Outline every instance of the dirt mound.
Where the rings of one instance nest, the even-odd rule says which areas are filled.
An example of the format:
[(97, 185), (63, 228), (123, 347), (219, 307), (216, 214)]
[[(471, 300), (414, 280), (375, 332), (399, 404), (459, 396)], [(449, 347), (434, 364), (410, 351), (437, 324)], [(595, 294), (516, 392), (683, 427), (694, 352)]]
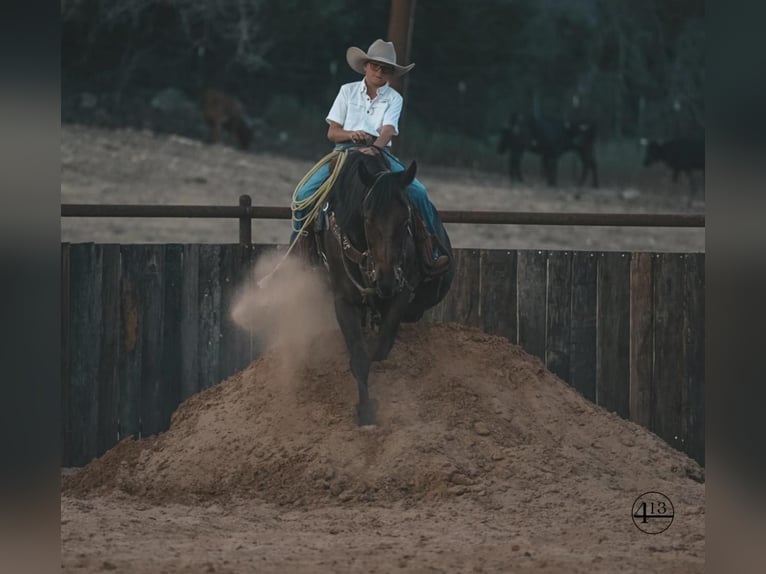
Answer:
[(157, 502), (201, 502), (213, 498), (248, 497), (297, 506), (311, 506), (325, 503), (417, 501), (459, 496), (498, 506), (509, 494), (520, 501), (546, 495), (552, 504), (567, 504), (569, 499), (604, 504), (609, 492), (620, 493), (622, 511), (626, 492), (661, 489), (694, 494), (694, 503), (704, 504), (698, 465), (646, 430), (590, 403), (546, 370), (540, 361), (506, 340), (455, 324), (404, 325), (388, 361), (375, 365), (370, 378), (371, 394), (379, 403), (379, 426), (370, 430), (357, 428), (353, 419), (356, 390), (339, 333), (320, 338), (304, 366), (289, 365), (276, 353), (268, 354), (220, 384), (190, 398), (177, 409), (168, 432), (140, 441), (127, 439), (77, 473), (64, 478), (64, 492), (78, 497), (118, 490)]

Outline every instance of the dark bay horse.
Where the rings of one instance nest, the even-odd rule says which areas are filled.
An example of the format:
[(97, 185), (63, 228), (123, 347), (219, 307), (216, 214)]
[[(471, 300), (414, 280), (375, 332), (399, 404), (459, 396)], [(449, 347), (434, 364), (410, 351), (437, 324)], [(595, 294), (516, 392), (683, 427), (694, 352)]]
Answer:
[[(350, 367), (358, 386), (357, 418), (360, 425), (376, 424), (376, 402), (369, 397), (368, 378), (371, 361), (386, 359), (393, 345), (401, 322), (417, 322), (426, 310), (441, 301), (449, 289), (454, 272), (453, 266), (439, 278), (431, 278), (424, 272), (416, 246), (417, 234), (423, 232), (423, 225), (410, 200), (406, 188), (414, 178), (418, 166), (414, 160), (404, 172), (392, 172), (381, 154), (370, 155), (357, 151), (350, 151), (326, 202), (327, 222), (317, 236), (319, 250), (328, 268), (337, 319), (350, 355)], [(439, 220), (440, 234), (439, 241), (452, 260), (451, 244)], [(365, 331), (375, 333), (368, 348), (365, 341)]]

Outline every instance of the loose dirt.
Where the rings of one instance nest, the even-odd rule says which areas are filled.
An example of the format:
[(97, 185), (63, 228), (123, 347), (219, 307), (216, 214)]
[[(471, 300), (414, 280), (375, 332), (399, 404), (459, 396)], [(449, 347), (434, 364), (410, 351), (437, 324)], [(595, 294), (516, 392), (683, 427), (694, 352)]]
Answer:
[[(64, 478), (62, 501), (63, 562), (66, 571), (99, 571), (107, 563), (126, 572), (267, 571), (391, 571), (466, 571), (583, 572), (645, 571), (649, 559), (652, 572), (701, 572), (703, 567), (705, 501), (702, 468), (646, 430), (592, 404), (546, 370), (541, 362), (506, 340), (455, 324), (405, 325), (389, 359), (373, 368), (370, 391), (379, 404), (379, 427), (360, 430), (352, 420), (357, 393), (338, 332), (318, 338), (305, 366), (287, 365), (282, 352), (270, 352), (233, 377), (187, 400), (175, 413), (167, 433), (141, 440), (127, 439), (83, 469)], [(661, 491), (673, 501), (676, 519), (663, 534), (649, 535), (638, 530), (630, 518), (634, 498), (649, 490)]]
[[(361, 430), (352, 419), (357, 393), (340, 333), (327, 318), (307, 319), (316, 329), (283, 332), (276, 328), (307, 317), (285, 305), (297, 300), (314, 301), (313, 308), (329, 309), (323, 294), (301, 280), (302, 294), (280, 289), (267, 307), (249, 307), (246, 295), (235, 310), (243, 327), (268, 330), (273, 339), (269, 351), (243, 371), (190, 398), (176, 409), (168, 432), (138, 440), (129, 437), (82, 469), (63, 470), (61, 508), (62, 571), (66, 572), (185, 573), (210, 572), (523, 572), (527, 573), (702, 572), (704, 567), (705, 493), (703, 468), (645, 429), (595, 406), (545, 369), (542, 363), (505, 339), (453, 324), (404, 325), (388, 360), (374, 365), (370, 378), (371, 395), (378, 403), (379, 426)], [(293, 187), (312, 163), (130, 130), (112, 131), (62, 125), (62, 202), (103, 203), (235, 204), (239, 193), (250, 193), (256, 205), (286, 205)], [(509, 187), (502, 177), (424, 167), (420, 173), (439, 209), (678, 211), (689, 204), (686, 197), (622, 189), (586, 190)], [(584, 230), (451, 225), (449, 231), (457, 247), (530, 248), (571, 248), (606, 249), (704, 250), (704, 233), (661, 230)], [(63, 219), (61, 240), (108, 242), (235, 242), (236, 221)], [(645, 491), (660, 491), (672, 500), (676, 517), (665, 533), (643, 534), (630, 518), (634, 500)], [(254, 240), (282, 244), (290, 229), (286, 220), (254, 223)]]
[[(61, 203), (172, 204), (185, 205), (237, 205), (241, 194), (251, 195), (253, 206), (289, 206), (293, 190), (314, 162), (268, 153), (244, 152), (226, 145), (208, 145), (197, 140), (128, 129), (110, 130), (67, 124), (62, 126), (61, 159)], [(605, 182), (603, 188), (547, 187), (540, 184), (511, 185), (504, 174), (419, 164), (417, 177), (426, 185), (430, 197), (438, 209), (550, 212), (645, 213), (704, 213), (705, 203), (701, 197), (691, 197), (685, 180), (673, 185), (667, 169), (659, 165), (647, 170), (638, 165), (618, 183)], [(559, 249), (572, 250), (698, 252), (706, 250), (704, 229), (582, 227), (446, 224), (454, 247), (498, 249)], [(234, 243), (238, 241), (238, 221), (231, 219), (200, 219), (72, 218), (62, 218), (62, 240), (70, 242), (153, 243)], [(291, 230), (288, 220), (255, 220), (252, 227), (253, 241), (260, 243), (286, 243)], [(563, 159), (560, 168), (562, 183), (573, 181), (569, 158)], [(537, 162), (530, 160), (529, 178), (533, 181), (538, 170)], [(414, 158), (401, 157), (406, 163)]]

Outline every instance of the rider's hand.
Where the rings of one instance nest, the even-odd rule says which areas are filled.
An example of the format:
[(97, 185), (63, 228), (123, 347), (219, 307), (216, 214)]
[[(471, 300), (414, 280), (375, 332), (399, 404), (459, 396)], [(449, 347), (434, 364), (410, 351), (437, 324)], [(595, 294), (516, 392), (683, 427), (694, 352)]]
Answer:
[(372, 143), (372, 135), (368, 134), (362, 130), (356, 130), (351, 132), (351, 141), (355, 143)]

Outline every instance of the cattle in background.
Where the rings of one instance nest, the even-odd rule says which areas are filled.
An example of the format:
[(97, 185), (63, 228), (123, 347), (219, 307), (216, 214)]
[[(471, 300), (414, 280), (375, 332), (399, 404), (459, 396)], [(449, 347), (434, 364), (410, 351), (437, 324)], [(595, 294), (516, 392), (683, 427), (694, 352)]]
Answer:
[(209, 142), (214, 143), (221, 141), (224, 132), (228, 132), (236, 141), (240, 148), (248, 149), (252, 140), (253, 133), (252, 122), (248, 117), (240, 101), (236, 98), (218, 90), (209, 89), (204, 92), (201, 102), (202, 113), (207, 124), (209, 133)]
[(582, 170), (578, 185), (583, 185), (590, 173), (592, 187), (598, 187), (598, 176), (595, 155), (596, 126), (590, 122), (567, 122), (546, 118), (539, 118), (517, 113), (512, 116), (509, 127), (503, 130), (497, 149), (498, 153), (510, 152), (509, 165), (509, 174), (512, 181), (523, 181), (521, 170), (521, 161), (525, 151), (541, 156), (542, 175), (550, 186), (555, 186), (557, 182), (557, 166), (559, 158), (564, 154), (571, 151), (579, 157)]
[(704, 171), (705, 167), (705, 144), (704, 139), (678, 138), (662, 142), (642, 140), (642, 144), (646, 146), (646, 151), (643, 163), (644, 167), (648, 167), (658, 162), (666, 164), (673, 172), (673, 182), (676, 183), (681, 172), (686, 173), (693, 194), (696, 190), (696, 183), (691, 172), (699, 170)]

